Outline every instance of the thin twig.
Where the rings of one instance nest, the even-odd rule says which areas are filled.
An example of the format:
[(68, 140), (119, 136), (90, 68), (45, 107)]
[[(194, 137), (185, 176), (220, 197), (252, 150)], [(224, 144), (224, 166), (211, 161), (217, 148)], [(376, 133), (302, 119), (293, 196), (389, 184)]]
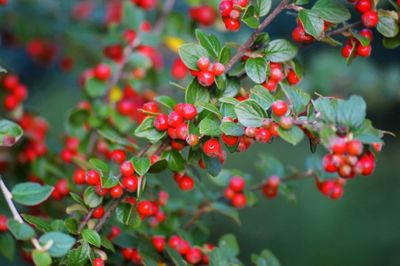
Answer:
[(4, 183), (3, 179), (0, 176), (0, 187), (3, 194), (6, 200), (8, 206), (12, 214), (14, 219), (18, 221), (20, 223), (24, 223), (24, 222), (21, 216), (15, 206), (12, 200), (12, 195)]
[(350, 29), (361, 25), (363, 23), (359, 22), (354, 22), (356, 23), (347, 24), (344, 26), (335, 30), (327, 32), (325, 35), (327, 37), (329, 37), (337, 35), (342, 33)]
[(95, 209), (90, 209), (81, 222), (78, 228), (78, 233), (82, 231), (82, 230), (86, 225), (92, 216), (93, 213)]
[(95, 231), (100, 231), (104, 224), (108, 219), (111, 215), (112, 213), (125, 198), (126, 197), (122, 197), (118, 199), (117, 199), (112, 202), (110, 206), (106, 211), (103, 216), (99, 221), (94, 228)]
[(193, 216), (183, 227), (184, 231), (185, 230), (191, 227), (196, 221), (200, 219), (202, 215), (211, 211), (212, 210), (207, 204), (196, 211)]
[(227, 73), (232, 69), (233, 65), (241, 59), (248, 49), (252, 46), (256, 39), (263, 31), (277, 16), (280, 13), (288, 6), (289, 0), (282, 0), (280, 4), (271, 12), (259, 26), (250, 36), (244, 44), (239, 47), (236, 53), (225, 66), (225, 73)]

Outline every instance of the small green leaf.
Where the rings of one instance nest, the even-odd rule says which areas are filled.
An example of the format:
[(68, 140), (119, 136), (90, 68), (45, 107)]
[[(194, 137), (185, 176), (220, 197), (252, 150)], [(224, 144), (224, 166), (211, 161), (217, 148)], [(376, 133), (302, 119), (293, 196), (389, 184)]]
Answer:
[(262, 17), (268, 14), (271, 8), (272, 1), (270, 0), (255, 0), (254, 3), (256, 12), (259, 17)]
[(215, 59), (217, 59), (221, 50), (221, 45), (217, 37), (213, 34), (207, 35), (201, 30), (200, 29), (196, 29), (195, 34), (201, 46), (205, 48), (211, 56)]
[(279, 62), (285, 62), (291, 60), (296, 56), (297, 52), (298, 49), (292, 44), (286, 40), (282, 39), (276, 39), (278, 40), (271, 41), (268, 45), (266, 49), (266, 58), (268, 61)]
[(281, 265), (277, 258), (276, 258), (270, 250), (266, 249), (262, 251), (260, 255), (254, 254), (251, 255), (251, 261), (257, 266), (279, 266)]
[(290, 100), (293, 109), (296, 114), (300, 114), (300, 113), (304, 112), (311, 99), (310, 95), (297, 87), (290, 87), (283, 84), (281, 85), (282, 89), (283, 89)]
[(126, 203), (118, 206), (115, 212), (115, 215), (118, 221), (125, 225), (127, 225), (131, 227), (131, 228), (135, 228), (139, 226), (141, 223), (140, 215), (137, 213), (135, 208), (132, 204)]
[(315, 4), (312, 9), (313, 11), (317, 12), (320, 17), (325, 20), (334, 23), (339, 23), (344, 22), (350, 19), (351, 15), (348, 9), (337, 1), (329, 0), (320, 0), (315, 3)]
[(324, 20), (319, 17), (317, 12), (310, 10), (309, 10), (304, 9), (299, 11), (298, 16), (303, 26), (306, 33), (312, 36), (316, 39), (320, 39), (324, 29)]
[(138, 176), (144, 176), (148, 171), (151, 165), (149, 158), (145, 157), (140, 157), (142, 158), (133, 158), (132, 161), (133, 164), (136, 172), (140, 175)]
[(99, 196), (96, 192), (94, 187), (90, 186), (85, 189), (83, 196), (84, 202), (87, 206), (91, 208), (95, 208), (99, 206), (102, 202), (103, 201), (103, 197)]
[(43, 186), (37, 183), (28, 182), (24, 183), (20, 183), (15, 186), (11, 191), (13, 200), (18, 203), (28, 206), (32, 206), (37, 205), (45, 201), (51, 194), (54, 188), (52, 186), (44, 185)]
[(231, 122), (223, 122), (220, 127), (220, 128), (224, 134), (231, 136), (240, 136), (244, 135), (244, 127), (241, 125), (237, 123)]
[(281, 138), (286, 141), (293, 145), (297, 145), (304, 137), (304, 133), (300, 128), (296, 126), (292, 126), (290, 129), (286, 130), (279, 127), (278, 131)]
[(237, 223), (240, 224), (239, 215), (237, 209), (234, 208), (224, 203), (220, 202), (214, 202), (211, 206), (213, 210), (226, 216), (232, 219)]
[(106, 94), (107, 90), (107, 83), (103, 81), (99, 80), (95, 78), (89, 78), (85, 83), (85, 90), (89, 96), (93, 98), (98, 97), (104, 96)]
[(227, 64), (229, 61), (231, 57), (231, 50), (228, 46), (224, 46), (221, 50), (219, 55), (218, 60), (221, 64)]
[(383, 10), (378, 11), (379, 17), (379, 21), (377, 26), (377, 30), (384, 36), (388, 38), (392, 38), (396, 36), (399, 32), (399, 24), (390, 14)]
[(264, 58), (249, 58), (246, 62), (245, 67), (246, 73), (250, 79), (251, 79), (256, 83), (261, 83), (265, 81), (266, 79), (267, 64)]
[(359, 96), (352, 95), (348, 100), (342, 100), (338, 101), (337, 110), (337, 119), (339, 124), (352, 128), (356, 128), (360, 126), (364, 120), (366, 116), (366, 104), (363, 98)]
[(89, 160), (89, 162), (94, 168), (102, 173), (102, 175), (108, 175), (110, 170), (108, 164), (103, 161), (99, 159), (95, 158), (93, 158)]
[(61, 257), (65, 255), (72, 248), (75, 243), (75, 239), (72, 237), (66, 234), (59, 232), (50, 232), (43, 235), (39, 238), (39, 243), (43, 246), (44, 246), (50, 241), (52, 241), (52, 244), (49, 250), (48, 249), (49, 254), (53, 257)]
[(47, 232), (52, 231), (52, 228), (49, 221), (39, 217), (26, 214), (21, 214), (21, 215), (26, 222), (30, 224), (35, 226), (35, 228), (44, 232)]
[(161, 104), (171, 110), (173, 110), (176, 104), (176, 101), (170, 97), (168, 96), (161, 96), (163, 95), (155, 97), (155, 101), (159, 102)]
[(70, 252), (68, 252), (67, 259), (67, 265), (70, 266), (77, 266), (86, 265), (86, 263), (88, 260), (90, 256), (90, 247), (87, 243), (86, 241), (83, 241), (82, 245), (77, 248), (70, 250)]
[(36, 250), (33, 250), (32, 254), (32, 258), (35, 265), (40, 266), (48, 266), (52, 264), (52, 259), (48, 252)]
[(235, 257), (239, 255), (239, 246), (236, 237), (232, 234), (226, 234), (221, 237), (218, 243), (218, 246), (222, 248), (224, 248), (228, 251), (230, 256)]
[(188, 86), (185, 92), (185, 99), (186, 103), (194, 104), (202, 102), (209, 102), (210, 98), (210, 94), (208, 89), (207, 88), (200, 85), (197, 81), (197, 79), (193, 79), (193, 80)]
[(174, 249), (173, 250), (170, 246), (166, 246), (166, 248), (165, 249), (168, 255), (174, 264), (176, 266), (186, 266), (187, 264), (180, 254)]
[(221, 119), (222, 117), (222, 116), (220, 112), (217, 107), (213, 104), (206, 102), (202, 102), (198, 103), (198, 105), (203, 107), (205, 109), (216, 115), (217, 117)]
[(235, 106), (235, 112), (241, 124), (247, 127), (258, 127), (262, 125), (264, 120), (267, 116), (267, 114), (266, 113), (258, 103), (252, 100), (246, 100), (239, 103)]
[(17, 124), (11, 121), (3, 119), (1, 119), (0, 122), (0, 147), (3, 146), (13, 146), (23, 135), (23, 131), (21, 127)]
[(208, 57), (209, 55), (206, 49), (201, 46), (197, 44), (190, 43), (186, 43), (179, 47), (178, 52), (182, 60), (186, 66), (190, 69), (194, 70), (198, 70), (197, 66), (197, 62), (199, 58), (203, 57)]
[(171, 150), (171, 151), (164, 152), (162, 157), (168, 162), (168, 167), (171, 171), (178, 172), (183, 171), (185, 164), (184, 166), (185, 161), (181, 154), (179, 152), (175, 150)]
[(262, 86), (261, 85), (257, 85), (253, 88), (252, 88), (250, 92), (251, 92), (250, 99), (251, 99), (257, 102), (264, 110), (268, 110), (275, 99), (274, 98), (271, 93)]
[(321, 118), (329, 122), (335, 122), (336, 120), (336, 113), (334, 107), (329, 99), (325, 97), (321, 97), (317, 99), (312, 101), (315, 110), (321, 114)]
[(201, 135), (212, 136), (217, 136), (221, 135), (221, 132), (219, 128), (220, 126), (220, 121), (216, 119), (206, 118), (202, 120), (201, 120), (199, 124), (200, 133)]
[(82, 231), (82, 235), (83, 239), (84, 239), (90, 244), (96, 247), (100, 248), (101, 246), (101, 238), (99, 234), (95, 231), (90, 229), (86, 229)]
[(206, 169), (208, 173), (212, 176), (218, 176), (218, 175), (222, 169), (222, 165), (218, 157), (212, 157), (214, 158), (209, 157), (204, 154), (203, 153), (203, 158)]
[(129, 141), (114, 130), (108, 127), (97, 131), (99, 134), (100, 135), (111, 143), (120, 145), (128, 147), (135, 147), (137, 146), (133, 143)]
[(253, 29), (257, 29), (260, 24), (258, 17), (256, 15), (256, 11), (254, 6), (250, 5), (249, 5), (244, 12), (242, 17), (242, 21), (249, 27)]
[(135, 135), (140, 138), (145, 138), (151, 142), (151, 143), (155, 143), (162, 139), (166, 135), (166, 131), (162, 132), (155, 129), (154, 124), (154, 117), (146, 117), (142, 122), (136, 129), (135, 131)]
[(5, 232), (0, 234), (0, 253), (8, 260), (12, 262), (14, 260), (15, 254), (16, 241), (14, 239), (9, 233), (5, 233)]

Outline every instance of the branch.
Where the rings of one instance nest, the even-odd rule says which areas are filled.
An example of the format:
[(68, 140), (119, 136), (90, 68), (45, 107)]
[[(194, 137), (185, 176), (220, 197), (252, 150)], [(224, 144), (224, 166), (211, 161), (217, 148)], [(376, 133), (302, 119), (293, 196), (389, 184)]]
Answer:
[(167, 0), (164, 6), (164, 8), (159, 19), (157, 21), (154, 27), (154, 33), (159, 34), (162, 30), (164, 26), (166, 20), (173, 7), (175, 3), (175, 0)]
[(256, 39), (264, 30), (277, 16), (280, 13), (285, 9), (287, 8), (289, 4), (289, 0), (282, 0), (278, 6), (271, 12), (259, 26), (251, 35), (243, 45), (239, 47), (236, 54), (230, 59), (229, 63), (225, 65), (225, 73), (227, 73), (232, 69), (233, 65), (241, 59), (248, 49), (252, 46)]
[(206, 213), (210, 212), (212, 209), (207, 204), (196, 211), (193, 216), (183, 227), (184, 231), (185, 230), (191, 227), (196, 221), (200, 219), (203, 214)]
[(118, 199), (113, 201), (110, 206), (107, 210), (103, 216), (99, 221), (94, 228), (95, 231), (100, 231), (104, 224), (108, 219), (111, 215), (112, 213), (125, 198), (126, 197), (122, 197)]
[(90, 209), (89, 211), (84, 218), (80, 224), (78, 228), (78, 232), (79, 234), (86, 225), (92, 216), (93, 213), (95, 209)]
[(340, 34), (354, 27), (360, 26), (362, 24), (360, 21), (351, 24), (347, 24), (344, 26), (335, 30), (327, 32), (325, 35), (327, 37), (329, 37)]

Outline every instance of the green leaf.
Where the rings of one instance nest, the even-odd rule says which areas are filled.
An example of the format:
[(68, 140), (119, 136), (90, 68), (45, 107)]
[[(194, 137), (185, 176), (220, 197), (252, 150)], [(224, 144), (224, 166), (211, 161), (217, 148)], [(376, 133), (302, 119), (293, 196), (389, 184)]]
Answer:
[(136, 211), (135, 207), (132, 204), (126, 203), (125, 204), (121, 204), (116, 208), (115, 215), (118, 221), (125, 225), (127, 225), (133, 228), (134, 228), (138, 227), (141, 223), (141, 221), (140, 217)]
[(194, 104), (202, 102), (202, 103), (207, 102), (209, 102), (210, 98), (210, 94), (208, 89), (207, 88), (200, 85), (197, 81), (197, 79), (193, 79), (193, 80), (188, 86), (185, 92), (185, 99), (186, 103)]
[(271, 8), (272, 1), (270, 0), (255, 0), (254, 3), (256, 12), (259, 17), (262, 17), (268, 14)]
[(284, 166), (282, 163), (273, 156), (264, 154), (259, 154), (259, 158), (256, 162), (256, 166), (259, 170), (260, 172), (266, 176), (270, 176), (275, 175), (280, 177), (284, 176), (285, 171)]
[(168, 168), (172, 171), (176, 172), (180, 172), (184, 170), (185, 165), (185, 161), (181, 154), (177, 151), (176, 150), (172, 150), (163, 153), (163, 157), (168, 163)]
[(266, 113), (258, 103), (252, 100), (246, 100), (239, 103), (235, 106), (235, 112), (238, 118), (240, 123), (246, 127), (258, 127), (262, 125), (264, 120), (267, 116), (267, 114)]
[(290, 87), (282, 84), (282, 88), (285, 92), (286, 94), (289, 98), (293, 108), (294, 112), (297, 114), (304, 112), (311, 99), (310, 95), (297, 87)]
[(244, 127), (241, 125), (237, 123), (231, 122), (223, 122), (220, 127), (220, 128), (224, 134), (231, 136), (240, 136), (244, 135)]
[(280, 127), (278, 128), (279, 136), (284, 140), (287, 142), (288, 142), (293, 145), (297, 145), (304, 137), (304, 133), (300, 128), (296, 126), (292, 126), (290, 129), (286, 130)]
[(280, 262), (278, 260), (273, 254), (270, 250), (266, 249), (262, 251), (260, 255), (254, 254), (251, 255), (251, 261), (257, 266), (280, 266)]
[(0, 147), (3, 146), (13, 146), (23, 135), (23, 131), (21, 127), (17, 124), (11, 121), (3, 119), (1, 119), (0, 122)]
[(208, 57), (209, 55), (206, 49), (199, 45), (191, 43), (187, 43), (189, 44), (183, 44), (183, 45), (179, 47), (178, 52), (182, 60), (186, 66), (190, 69), (194, 70), (198, 70), (197, 66), (197, 62), (199, 58), (203, 57)]
[(377, 30), (384, 36), (388, 38), (391, 38), (396, 36), (399, 32), (399, 26), (398, 21), (395, 20), (390, 14), (385, 11), (379, 11), (378, 13), (379, 17), (379, 21), (377, 26)]
[(66, 234), (59, 232), (50, 232), (43, 235), (39, 238), (39, 243), (43, 246), (45, 245), (50, 241), (54, 242), (53, 243), (48, 251), (51, 256), (54, 257), (61, 257), (65, 255), (72, 248), (75, 243), (75, 238), (72, 237)]
[(234, 220), (236, 223), (240, 224), (239, 215), (237, 209), (234, 208), (224, 203), (220, 202), (213, 202), (211, 206), (213, 210), (217, 212)]
[(108, 164), (101, 160), (96, 158), (91, 158), (89, 161), (90, 164), (98, 171), (102, 173), (102, 175), (108, 175), (110, 170)]
[(34, 206), (45, 201), (51, 194), (54, 188), (52, 186), (44, 185), (43, 186), (37, 183), (27, 182), (25, 183), (20, 183), (15, 186), (11, 191), (13, 200), (18, 203), (28, 206)]
[(84, 239), (90, 244), (96, 247), (100, 248), (101, 246), (101, 238), (99, 234), (94, 230), (88, 229), (86, 229), (82, 231), (82, 235), (83, 239)]
[(156, 98), (155, 96), (155, 101), (156, 101), (168, 108), (168, 109), (173, 110), (176, 104), (176, 101), (170, 97), (168, 96), (157, 96)]
[(202, 120), (201, 120), (199, 124), (200, 133), (201, 135), (212, 136), (217, 136), (221, 135), (221, 132), (219, 128), (220, 126), (220, 121), (216, 119), (206, 118)]
[(136, 129), (135, 131), (135, 135), (140, 138), (144, 138), (151, 142), (151, 143), (155, 143), (162, 139), (166, 134), (166, 132), (161, 132), (155, 129), (154, 124), (154, 117), (146, 117), (142, 122)]
[(9, 219), (8, 222), (8, 226), (10, 231), (17, 240), (28, 240), (34, 237), (35, 235), (33, 228), (25, 223), (21, 223), (13, 219)]
[(120, 145), (128, 147), (135, 147), (137, 146), (133, 143), (129, 141), (120, 135), (115, 131), (112, 129), (108, 127), (97, 131), (99, 134), (100, 135), (111, 143)]
[(266, 52), (266, 58), (268, 61), (279, 62), (285, 62), (291, 60), (296, 56), (297, 52), (297, 47), (292, 44), (286, 40), (282, 39), (276, 39), (278, 40), (271, 41), (268, 45), (265, 52)]
[(7, 260), (12, 261), (14, 260), (15, 254), (15, 250), (16, 244), (14, 239), (9, 233), (5, 233), (5, 232), (0, 234), (0, 252)]
[(317, 112), (319, 112), (322, 119), (327, 121), (330, 122), (335, 122), (336, 120), (336, 114), (335, 109), (330, 100), (326, 97), (321, 97), (317, 99), (312, 101), (314, 108)]
[(107, 249), (114, 253), (115, 253), (115, 249), (112, 243), (107, 237), (103, 235), (102, 237), (101, 235), (101, 243), (102, 247), (106, 248)]
[(246, 73), (250, 79), (251, 79), (256, 83), (261, 83), (265, 81), (266, 79), (267, 64), (264, 58), (249, 58), (246, 62), (245, 67)]
[(298, 16), (300, 20), (304, 27), (305, 32), (310, 35), (314, 37), (316, 39), (320, 39), (321, 36), (323, 32), (324, 26), (324, 20), (319, 17), (316, 11), (308, 10), (304, 9), (299, 11)]
[(264, 110), (268, 110), (269, 109), (271, 105), (275, 100), (271, 93), (262, 86), (260, 85), (256, 85), (255, 87), (250, 90), (251, 96), (250, 94), (250, 99), (251, 99), (257, 102)]
[(216, 106), (215, 105), (208, 102), (201, 102), (199, 103), (198, 104), (198, 105), (203, 107), (205, 109), (216, 115), (218, 118), (222, 119), (222, 116), (220, 112)]
[(75, 108), (68, 112), (68, 120), (69, 126), (76, 127), (76, 128), (81, 127), (87, 122), (90, 115), (88, 110), (84, 109), (79, 109)]
[(135, 68), (149, 69), (152, 65), (152, 63), (149, 57), (137, 52), (132, 52), (129, 56), (127, 61), (130, 67)]
[(158, 161), (152, 164), (148, 172), (151, 173), (159, 173), (166, 169), (168, 166), (168, 164), (166, 160), (158, 160)]
[(379, 130), (374, 128), (372, 125), (371, 121), (366, 119), (367, 120), (364, 120), (361, 126), (356, 129), (353, 133), (355, 138), (361, 141), (365, 144), (381, 143), (382, 141), (382, 134)]
[(334, 23), (339, 23), (344, 22), (350, 19), (351, 15), (348, 9), (337, 1), (329, 0), (318, 0), (314, 5), (312, 9), (313, 11), (317, 12), (320, 17), (325, 20)]
[(95, 208), (99, 206), (102, 202), (103, 201), (103, 197), (99, 196), (95, 191), (95, 188), (91, 186), (85, 189), (83, 196), (84, 202), (87, 206), (91, 208)]
[(48, 266), (52, 264), (52, 259), (48, 252), (36, 250), (33, 250), (32, 254), (32, 258), (35, 265), (40, 266)]
[(80, 247), (70, 250), (70, 252), (68, 252), (67, 259), (67, 265), (70, 266), (77, 266), (86, 265), (86, 263), (88, 260), (90, 256), (90, 247), (85, 240)]
[(395, 49), (399, 47), (400, 45), (400, 33), (399, 33), (393, 38), (383, 38), (383, 44), (386, 49)]
[(250, 5), (249, 5), (244, 12), (242, 17), (242, 21), (249, 27), (253, 29), (257, 29), (260, 24), (258, 17), (256, 17), (256, 11), (254, 6)]
[(107, 91), (107, 83), (103, 81), (99, 80), (95, 78), (89, 78), (85, 83), (85, 90), (89, 96), (93, 98), (97, 97), (101, 97), (105, 95)]
[(77, 219), (71, 217), (66, 219), (65, 218), (64, 225), (65, 227), (70, 234), (77, 234), (78, 232), (78, 223)]
[(205, 48), (208, 51), (209, 55), (215, 59), (217, 59), (221, 50), (221, 45), (217, 37), (213, 34), (207, 35), (201, 30), (200, 29), (196, 29), (195, 34), (201, 46)]
[(134, 166), (135, 170), (139, 175), (140, 176), (144, 176), (148, 171), (151, 165), (149, 158), (145, 157), (137, 158), (134, 157), (132, 160), (132, 162)]
[(210, 175), (215, 177), (219, 174), (222, 169), (222, 165), (218, 157), (212, 157), (214, 158), (209, 157), (204, 154), (203, 153), (203, 158), (205, 166), (207, 171)]
[(239, 246), (235, 236), (232, 234), (226, 234), (221, 237), (218, 243), (218, 246), (222, 248), (224, 248), (228, 251), (230, 256), (235, 257), (239, 255)]
[(366, 37), (360, 35), (359, 33), (351, 31), (352, 35), (359, 41), (362, 46), (366, 46), (370, 44), (371, 41)]
[(231, 57), (231, 50), (228, 46), (224, 46), (221, 50), (219, 55), (218, 60), (221, 64), (227, 64), (229, 61)]
[(339, 100), (337, 107), (337, 119), (339, 124), (352, 128), (356, 128), (360, 126), (363, 122), (366, 116), (366, 104), (362, 97), (353, 95), (347, 100)]
[(45, 232), (49, 232), (53, 230), (49, 221), (39, 217), (26, 214), (21, 214), (21, 215), (26, 222), (30, 224), (35, 226), (35, 228), (39, 230)]
[(172, 261), (175, 266), (184, 266), (188, 264), (183, 260), (183, 259), (181, 255), (175, 250), (170, 247), (171, 246), (166, 246), (165, 249), (168, 255)]

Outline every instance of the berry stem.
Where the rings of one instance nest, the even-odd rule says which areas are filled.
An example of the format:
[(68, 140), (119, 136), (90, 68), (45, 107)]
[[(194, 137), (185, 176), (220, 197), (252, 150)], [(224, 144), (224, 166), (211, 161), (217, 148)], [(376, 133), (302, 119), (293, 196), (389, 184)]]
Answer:
[(245, 43), (238, 48), (237, 52), (230, 60), (225, 66), (225, 73), (227, 73), (232, 69), (233, 65), (241, 59), (248, 49), (252, 46), (256, 39), (263, 31), (281, 12), (288, 7), (289, 3), (289, 0), (282, 0), (279, 4), (265, 19), (259, 26), (250, 36)]

